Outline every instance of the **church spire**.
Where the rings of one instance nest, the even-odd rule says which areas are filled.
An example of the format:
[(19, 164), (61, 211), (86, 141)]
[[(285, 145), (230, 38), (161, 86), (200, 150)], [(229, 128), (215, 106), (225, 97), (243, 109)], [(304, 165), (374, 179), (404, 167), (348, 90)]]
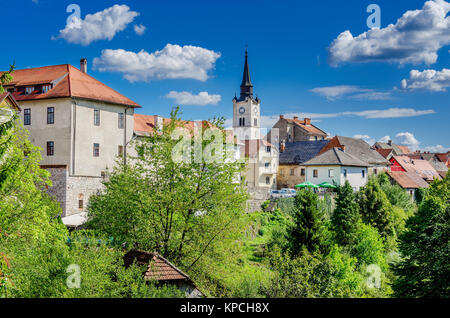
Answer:
[(240, 100), (245, 100), (246, 97), (253, 97), (253, 86), (251, 82), (249, 69), (248, 62), (248, 53), (246, 49), (245, 54), (245, 62), (243, 76), (242, 82), (240, 88), (241, 89)]

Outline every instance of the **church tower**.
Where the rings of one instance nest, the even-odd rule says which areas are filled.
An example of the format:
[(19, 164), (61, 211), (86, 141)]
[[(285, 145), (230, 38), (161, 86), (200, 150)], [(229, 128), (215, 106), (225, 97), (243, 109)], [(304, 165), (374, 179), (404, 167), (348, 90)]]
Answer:
[(245, 55), (245, 62), (242, 82), (240, 88), (240, 95), (239, 99), (235, 96), (233, 100), (233, 126), (234, 134), (241, 140), (255, 140), (260, 139), (260, 99), (253, 97), (253, 86), (251, 82), (248, 61), (248, 53), (246, 50)]

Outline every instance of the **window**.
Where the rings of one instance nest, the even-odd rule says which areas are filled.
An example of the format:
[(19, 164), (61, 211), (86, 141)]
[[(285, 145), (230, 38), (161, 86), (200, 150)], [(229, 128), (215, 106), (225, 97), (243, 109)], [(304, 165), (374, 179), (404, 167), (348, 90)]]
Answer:
[(51, 88), (51, 85), (43, 85), (42, 88), (42, 94), (44, 94), (48, 92)]
[(53, 156), (54, 154), (54, 142), (52, 141), (48, 141), (47, 144), (47, 156)]
[(96, 109), (94, 109), (94, 126), (100, 126), (100, 110)]
[(315, 141), (319, 140), (318, 139), (318, 136), (315, 136)]
[(31, 109), (29, 108), (25, 109), (24, 110), (24, 125), (31, 125)]
[(124, 152), (123, 150), (124, 150), (123, 146), (121, 145), (119, 145), (118, 148), (118, 154), (119, 156), (123, 156)]
[(245, 126), (245, 118), (239, 118), (239, 126)]
[(99, 157), (99, 147), (100, 147), (98, 143), (94, 143), (93, 146), (93, 156), (95, 157)]
[(270, 168), (270, 163), (265, 163), (265, 168)]
[(362, 178), (365, 178), (365, 170), (362, 170)]
[(373, 171), (376, 176), (378, 173), (377, 169), (375, 168), (374, 167)]
[(284, 169), (280, 169), (280, 175), (283, 176), (284, 176)]
[(7, 91), (12, 94), (15, 90), (14, 88), (8, 88)]
[(29, 95), (34, 91), (34, 87), (26, 87), (25, 90), (25, 95)]
[(314, 178), (318, 178), (318, 171), (319, 170), (315, 169), (313, 171), (313, 176)]
[(290, 169), (290, 175), (293, 176), (294, 176), (295, 172), (295, 169)]
[(257, 126), (257, 119), (255, 117), (254, 122), (254, 126)]
[(271, 184), (271, 178), (270, 177), (266, 177), (266, 184), (269, 185)]
[(266, 147), (266, 152), (269, 153), (271, 153), (271, 147), (269, 146)]
[(47, 124), (54, 124), (54, 107), (48, 107), (47, 110)]
[(78, 197), (78, 207), (81, 212), (84, 208), (84, 194), (79, 194)]
[(302, 168), (301, 171), (301, 176), (305, 176), (306, 172), (304, 168)]
[(347, 169), (344, 169), (344, 178), (348, 177), (347, 176)]
[(329, 169), (328, 173), (329, 171), (329, 177), (332, 178), (334, 177), (334, 169)]
[(120, 129), (124, 129), (124, 115), (123, 113), (119, 113), (118, 116), (118, 128)]

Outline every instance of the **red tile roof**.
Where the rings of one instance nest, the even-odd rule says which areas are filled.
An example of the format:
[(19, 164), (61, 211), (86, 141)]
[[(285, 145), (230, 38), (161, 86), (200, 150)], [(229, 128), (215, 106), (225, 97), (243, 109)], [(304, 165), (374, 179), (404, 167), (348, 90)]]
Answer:
[(160, 255), (156, 253), (152, 253), (144, 251), (136, 250), (130, 250), (124, 257), (124, 263), (125, 267), (129, 267), (131, 265), (135, 262), (139, 265), (148, 265), (144, 277), (145, 280), (170, 281), (178, 281), (180, 280), (192, 282), (189, 276), (180, 270), (166, 259)]
[[(158, 118), (159, 116), (162, 120), (163, 125), (167, 125), (171, 123), (171, 119), (156, 115), (150, 115), (134, 114), (134, 130), (137, 135), (143, 136), (152, 134), (157, 125)], [(200, 121), (182, 121), (185, 128), (189, 129), (190, 131), (194, 131), (195, 125), (196, 123), (200, 123)], [(214, 126), (208, 121), (205, 120), (201, 121), (203, 129), (207, 128), (211, 128)]]
[(8, 104), (14, 108), (19, 111), (21, 110), (19, 106), (13, 96), (8, 92), (3, 92), (5, 93), (0, 94), (0, 104), (4, 102), (7, 98), (8, 102), (7, 104)]
[(307, 131), (312, 134), (316, 134), (325, 136), (326, 138), (327, 134), (328, 133), (326, 133), (314, 125), (311, 124), (309, 118), (309, 123), (307, 123), (307, 120), (292, 119), (284, 118), (284, 119), (290, 123), (292, 123), (301, 128)]
[(440, 175), (437, 172), (429, 162), (425, 160), (412, 159), (407, 156), (394, 156), (394, 159), (408, 172), (414, 172), (418, 174), (423, 178), (429, 181), (433, 181), (434, 178), (441, 179)]
[(417, 174), (414, 172), (392, 171), (387, 171), (388, 175), (399, 185), (403, 188), (407, 189), (428, 188), (429, 186), (430, 185)]
[(74, 97), (91, 100), (101, 101), (116, 104), (134, 107), (140, 107), (138, 104), (87, 74), (67, 63), (62, 65), (48, 66), (44, 67), (16, 70), (12, 73), (13, 81), (4, 86), (8, 87), (12, 86), (17, 87), (34, 86), (48, 84), (52, 84), (53, 88), (46, 93), (42, 94), (36, 89), (30, 94), (26, 95), (19, 91), (13, 93), (14, 98), (18, 101), (35, 100), (66, 97)]
[(388, 158), (389, 156), (393, 151), (393, 149), (375, 149), (377, 152), (381, 154), (384, 158)]

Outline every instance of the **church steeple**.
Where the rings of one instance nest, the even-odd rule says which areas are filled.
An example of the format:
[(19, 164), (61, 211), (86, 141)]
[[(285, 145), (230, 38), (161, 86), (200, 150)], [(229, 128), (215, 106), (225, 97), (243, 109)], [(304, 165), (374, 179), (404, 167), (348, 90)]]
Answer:
[(247, 96), (248, 97), (252, 98), (253, 96), (253, 86), (251, 82), (249, 69), (248, 62), (248, 53), (246, 49), (245, 54), (245, 62), (243, 76), (242, 82), (240, 88), (240, 100), (245, 100)]

